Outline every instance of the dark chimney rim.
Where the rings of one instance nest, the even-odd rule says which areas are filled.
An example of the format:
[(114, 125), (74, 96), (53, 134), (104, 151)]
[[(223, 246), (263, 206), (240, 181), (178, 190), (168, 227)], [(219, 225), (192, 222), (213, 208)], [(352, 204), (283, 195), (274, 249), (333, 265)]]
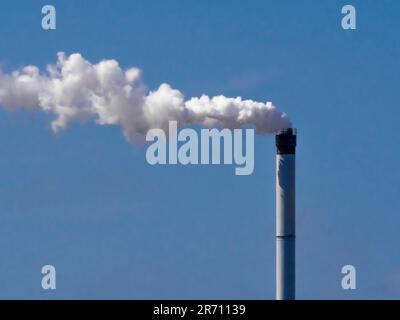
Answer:
[(277, 154), (295, 154), (295, 152), (297, 141), (297, 130), (294, 128), (287, 128), (285, 129), (279, 130), (276, 135), (276, 140)]
[(291, 135), (295, 135), (293, 136), (297, 135), (297, 128), (283, 128), (285, 129), (281, 129), (277, 130), (276, 135), (284, 135), (286, 134)]

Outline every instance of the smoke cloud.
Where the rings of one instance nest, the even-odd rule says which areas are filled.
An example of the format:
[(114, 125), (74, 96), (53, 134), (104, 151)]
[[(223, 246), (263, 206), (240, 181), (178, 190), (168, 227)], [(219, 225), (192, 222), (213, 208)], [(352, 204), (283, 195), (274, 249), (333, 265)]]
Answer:
[(54, 114), (55, 118), (51, 124), (52, 130), (57, 133), (72, 121), (84, 122), (92, 119), (100, 125), (120, 125), (126, 138), (130, 141), (143, 141), (148, 129), (161, 128), (167, 131), (169, 119), (177, 121), (180, 126), (196, 124), (208, 127), (239, 128), (244, 125), (254, 125), (258, 134), (273, 133), (280, 129), (292, 127), (291, 123), (286, 114), (280, 111), (270, 102), (265, 103), (248, 100), (244, 100), (240, 97), (230, 98), (221, 95), (212, 97), (205, 95), (185, 100), (182, 92), (163, 82), (155, 91), (148, 91), (142, 80), (141, 71), (135, 67), (123, 71), (116, 60), (104, 60), (94, 65), (77, 53), (67, 56), (60, 51), (56, 65), (47, 65), (45, 73), (35, 66), (27, 66), (11, 73), (0, 73), (0, 105), (10, 111), (21, 108), (29, 110), (41, 110), (47, 113)]

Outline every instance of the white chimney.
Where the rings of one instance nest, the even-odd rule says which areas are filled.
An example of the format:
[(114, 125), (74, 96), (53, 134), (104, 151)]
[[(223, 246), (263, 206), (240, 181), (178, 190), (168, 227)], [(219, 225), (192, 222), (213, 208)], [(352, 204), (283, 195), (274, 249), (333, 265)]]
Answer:
[(276, 145), (277, 149), (276, 154), (276, 300), (295, 300), (295, 156), (296, 142), (297, 138), (295, 129), (290, 128), (278, 132), (276, 136)]

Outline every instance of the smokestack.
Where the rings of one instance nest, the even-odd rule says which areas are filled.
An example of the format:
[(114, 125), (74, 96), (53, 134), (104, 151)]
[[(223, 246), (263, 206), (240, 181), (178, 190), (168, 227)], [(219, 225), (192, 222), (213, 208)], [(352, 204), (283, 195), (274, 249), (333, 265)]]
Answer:
[(279, 131), (276, 136), (276, 145), (277, 149), (276, 154), (276, 300), (295, 300), (295, 165), (296, 133), (295, 129), (290, 128)]

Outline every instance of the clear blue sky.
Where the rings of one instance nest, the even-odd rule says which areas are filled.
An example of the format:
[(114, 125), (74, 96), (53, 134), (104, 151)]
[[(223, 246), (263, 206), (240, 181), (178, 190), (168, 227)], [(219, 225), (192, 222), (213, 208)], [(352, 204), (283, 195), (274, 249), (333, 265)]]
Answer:
[[(310, 1), (49, 1), (57, 8), (57, 31), (41, 30), (41, 8), (47, 1), (1, 1), (0, 8), (0, 60), (3, 70), (8, 72), (26, 64), (44, 65), (55, 62), (57, 51), (80, 52), (93, 63), (105, 58), (116, 58), (123, 67), (137, 66), (143, 70), (145, 80), (151, 89), (166, 81), (189, 97), (202, 94), (236, 96), (263, 101), (271, 100), (289, 114), (299, 132), (297, 190), (297, 290), (298, 298), (319, 299), (400, 298), (400, 254), (398, 237), (400, 222), (399, 84), (400, 80), (400, 1)], [(145, 158), (145, 148), (126, 143), (119, 127), (99, 127), (92, 123), (72, 126), (57, 136), (50, 131), (49, 117), (39, 113), (0, 111), (0, 298), (20, 298), (227, 299), (273, 299), (275, 287), (275, 248), (274, 139), (270, 136), (256, 137), (255, 170), (253, 176), (237, 177), (232, 166), (149, 166)], [(343, 31), (340, 26), (342, 5), (349, 3), (357, 8), (357, 31)], [(57, 291), (44, 291), (41, 287), (41, 266), (52, 263), (57, 269)], [(341, 266), (352, 263), (357, 269), (357, 291), (341, 290)]]

